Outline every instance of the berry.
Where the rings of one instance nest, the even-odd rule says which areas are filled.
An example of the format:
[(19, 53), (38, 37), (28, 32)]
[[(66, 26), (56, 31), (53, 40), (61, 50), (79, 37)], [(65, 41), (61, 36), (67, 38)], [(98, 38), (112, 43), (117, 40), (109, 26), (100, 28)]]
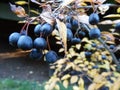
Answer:
[(90, 57), (92, 53), (88, 51), (86, 51), (85, 54), (86, 57)]
[(32, 41), (31, 37), (30, 37), (26, 35), (22, 35), (19, 39), (17, 43), (18, 47), (19, 48), (24, 50), (28, 50), (32, 49), (33, 45), (33, 41)]
[(22, 35), (26, 35), (26, 30), (23, 30), (19, 33)]
[(43, 55), (42, 50), (38, 50), (36, 48), (32, 49), (32, 50), (29, 55), (30, 58), (33, 59), (40, 60), (41, 59)]
[(97, 13), (92, 13), (91, 15), (90, 13), (89, 19), (89, 23), (92, 25), (98, 24), (99, 20), (99, 17)]
[(66, 27), (70, 29), (72, 29), (72, 27), (71, 23), (66, 23)]
[(103, 86), (98, 90), (109, 90), (109, 87), (105, 86)]
[(66, 18), (66, 22), (71, 23), (73, 19), (72, 16), (67, 16)]
[(58, 56), (57, 53), (51, 50), (52, 51), (48, 51), (45, 55), (46, 61), (49, 63), (53, 63), (58, 60)]
[(71, 30), (72, 29), (67, 29), (67, 40), (69, 41), (73, 38), (73, 34)]
[(79, 23), (78, 25), (78, 20), (74, 19), (72, 21), (72, 29), (77, 30)]
[(78, 34), (80, 38), (82, 38), (87, 34), (85, 32), (81, 31), (79, 31)]
[(96, 47), (97, 46), (96, 43), (92, 43), (92, 47)]
[(80, 38), (75, 38), (77, 37), (73, 38), (72, 37), (71, 42), (72, 44), (76, 44), (80, 43)]
[(114, 45), (110, 45), (109, 47), (110, 49), (114, 49), (116, 47)]
[(99, 38), (101, 35), (101, 33), (99, 29), (98, 28), (94, 28), (90, 30), (89, 35), (91, 38)]
[(120, 30), (120, 22), (118, 23), (116, 23), (115, 28), (116, 30)]
[(106, 59), (106, 55), (102, 55), (102, 59)]
[(17, 46), (17, 43), (21, 35), (19, 34), (21, 33), (15, 32), (11, 34), (10, 33), (9, 40), (9, 44), (13, 46)]
[(40, 30), (44, 36), (47, 36), (51, 34), (53, 30), (53, 28), (50, 24), (46, 23), (42, 25), (40, 29)]
[(47, 43), (45, 39), (40, 37), (39, 37), (35, 39), (34, 42), (34, 47), (38, 49), (45, 49), (47, 47)]
[(36, 36), (39, 36), (41, 32), (40, 30), (41, 26), (41, 24), (37, 24), (34, 29), (34, 32)]

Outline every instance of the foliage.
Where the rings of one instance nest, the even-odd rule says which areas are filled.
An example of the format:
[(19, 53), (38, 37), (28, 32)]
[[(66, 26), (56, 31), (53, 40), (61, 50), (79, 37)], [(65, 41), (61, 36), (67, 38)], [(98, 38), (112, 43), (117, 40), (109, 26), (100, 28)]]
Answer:
[[(31, 2), (36, 4), (42, 7), (42, 12), (32, 11), (33, 12), (40, 16), (30, 17), (30, 13), (27, 14), (22, 6), (17, 6), (10, 3), (11, 10), (19, 17), (25, 18), (25, 24), (21, 30), (20, 33), (25, 30), (26, 31), (25, 35), (28, 35), (28, 28), (30, 24), (38, 23), (37, 24), (34, 30), (38, 32), (37, 38), (38, 37), (43, 38), (47, 41), (47, 47), (45, 48), (38, 48), (44, 53), (43, 57), (47, 58), (46, 62), (47, 61), (49, 61), (50, 67), (50, 69), (54, 71), (53, 74), (49, 80), (45, 85), (44, 88), (46, 90), (59, 90), (61, 89), (59, 83), (63, 84), (64, 88), (69, 89), (67, 88), (74, 90), (103, 90), (103, 88), (107, 88), (107, 90), (119, 90), (120, 88), (119, 84), (120, 82), (120, 61), (116, 57), (114, 53), (118, 51), (119, 51), (119, 42), (116, 43), (116, 39), (118, 42), (120, 37), (119, 30), (120, 26), (119, 22), (112, 22), (108, 24), (114, 24), (115, 26), (116, 27), (111, 30), (103, 31), (105, 30), (99, 30), (99, 24), (107, 24), (106, 22), (102, 23), (100, 21), (99, 15), (103, 15), (108, 11), (110, 7), (118, 7), (118, 5), (112, 4), (105, 4), (106, 0), (58, 0), (60, 1), (54, 0), (50, 0), (48, 1), (44, 0), (44, 2), (39, 2), (36, 0), (31, 0)], [(51, 49), (51, 44), (49, 40), (51, 37), (55, 39), (55, 45), (53, 46), (59, 46), (58, 51), (53, 53), (49, 52)], [(29, 0), (28, 1), (28, 2), (24, 2), (20, 1), (15, 3), (19, 5), (28, 3), (28, 9), (30, 9), (29, 3)], [(42, 46), (46, 46), (46, 44), (36, 41), (38, 47)], [(103, 18), (112, 18), (117, 16), (114, 14), (112, 15), (108, 15)], [(86, 12), (91, 9), (93, 10), (89, 14)], [(57, 54), (61, 55), (58, 59)], [(117, 10), (118, 14), (119, 12), (119, 7)], [(48, 51), (50, 55), (46, 55)], [(118, 2), (119, 4), (119, 0), (114, 0)], [(24, 47), (27, 48), (29, 47)], [(49, 56), (52, 55), (51, 57)]]

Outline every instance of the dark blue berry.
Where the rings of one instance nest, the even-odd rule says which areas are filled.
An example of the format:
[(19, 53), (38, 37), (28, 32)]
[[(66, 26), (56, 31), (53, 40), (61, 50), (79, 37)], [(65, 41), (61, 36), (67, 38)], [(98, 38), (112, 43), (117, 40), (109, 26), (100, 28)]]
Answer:
[(34, 42), (34, 47), (38, 49), (45, 49), (47, 47), (47, 43), (45, 39), (41, 37), (39, 37), (35, 39)]
[(51, 50), (52, 51), (48, 51), (45, 55), (46, 61), (49, 63), (53, 63), (58, 60), (58, 56), (56, 52)]
[(17, 46), (17, 43), (21, 35), (19, 34), (21, 33), (15, 32), (11, 34), (10, 33), (9, 40), (9, 44), (13, 46)]
[(36, 36), (40, 36), (41, 30), (40, 32), (41, 24), (37, 24), (34, 29), (34, 32)]
[(72, 29), (67, 29), (67, 40), (70, 41), (71, 41), (72, 37), (73, 39), (73, 34), (71, 30)]
[(39, 50), (35, 48), (33, 49), (32, 50), (29, 55), (31, 59), (40, 60), (41, 60), (41, 59), (43, 55), (42, 50)]
[(99, 20), (99, 17), (97, 13), (92, 13), (91, 15), (90, 13), (89, 19), (89, 23), (92, 25), (98, 24)]
[(99, 29), (98, 28), (94, 28), (90, 30), (89, 34), (90, 38), (99, 38), (101, 35), (101, 33)]
[(71, 42), (72, 44), (76, 44), (80, 43), (81, 39), (80, 41), (80, 38), (75, 38), (77, 37), (73, 38), (72, 37)]
[(32, 49), (33, 45), (33, 41), (32, 41), (31, 37), (30, 37), (26, 35), (22, 35), (19, 39), (17, 43), (18, 47), (19, 48), (24, 50), (28, 50)]

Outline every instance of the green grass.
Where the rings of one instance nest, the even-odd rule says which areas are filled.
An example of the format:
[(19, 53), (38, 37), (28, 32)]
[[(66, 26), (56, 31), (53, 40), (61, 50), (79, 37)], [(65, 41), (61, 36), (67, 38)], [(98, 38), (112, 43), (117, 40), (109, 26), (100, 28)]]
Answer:
[[(44, 84), (41, 84), (37, 82), (24, 81), (9, 79), (0, 79), (0, 90), (44, 90), (44, 85), (46, 84), (42, 83)], [(64, 86), (60, 83), (59, 82), (60, 90), (72, 90), (72, 87), (68, 87), (67, 89), (63, 87)]]
[(3, 79), (5, 80), (0, 80), (0, 90), (44, 90), (44, 85), (42, 85), (36, 82), (25, 81), (21, 81), (9, 79)]

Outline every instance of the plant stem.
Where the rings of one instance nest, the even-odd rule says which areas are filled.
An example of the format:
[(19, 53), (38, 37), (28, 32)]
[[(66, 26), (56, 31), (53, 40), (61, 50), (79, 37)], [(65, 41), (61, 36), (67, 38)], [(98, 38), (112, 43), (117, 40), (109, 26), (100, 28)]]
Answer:
[[(106, 44), (107, 43), (103, 43), (105, 42), (100, 38), (96, 39), (103, 45), (110, 54), (112, 57), (115, 64), (119, 66), (120, 64), (115, 55), (113, 55), (115, 54), (111, 52), (111, 51)], [(83, 27), (89, 32), (90, 31), (90, 27), (89, 27), (86, 25), (82, 23)]]
[(111, 51), (106, 44), (107, 43), (103, 43), (105, 42), (100, 38), (96, 39), (101, 43), (102, 43), (102, 44), (109, 52), (112, 57), (115, 64), (119, 66), (120, 64), (117, 59), (115, 55), (113, 55), (115, 54), (111, 52)]

